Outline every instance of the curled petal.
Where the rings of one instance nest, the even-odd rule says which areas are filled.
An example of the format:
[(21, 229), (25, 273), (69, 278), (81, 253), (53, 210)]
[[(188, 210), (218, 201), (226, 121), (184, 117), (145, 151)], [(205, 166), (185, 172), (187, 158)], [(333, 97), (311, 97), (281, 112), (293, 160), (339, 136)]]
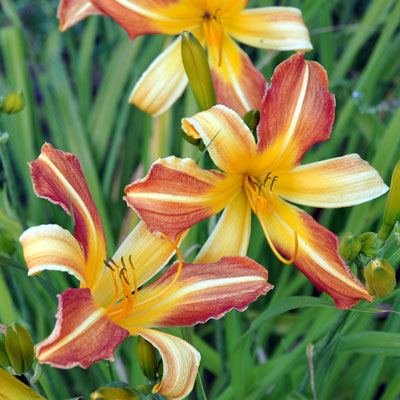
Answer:
[(96, 8), (91, 1), (85, 0), (61, 0), (59, 4), (57, 12), (57, 16), (60, 21), (60, 30), (65, 31), (74, 25), (91, 15), (95, 14), (99, 14), (99, 12)]
[(246, 172), (254, 159), (256, 154), (256, 145), (253, 137), (249, 129), (236, 112), (222, 105), (216, 105), (210, 109), (196, 114), (192, 117), (182, 119), (182, 127), (185, 133), (195, 138), (202, 138), (204, 144), (208, 147), (208, 151), (215, 164), (222, 170), (230, 174), (240, 174)]
[(190, 393), (194, 385), (198, 370), (201, 356), (195, 348), (180, 338), (161, 332), (150, 329), (136, 329), (131, 331), (131, 334), (141, 336), (151, 343), (159, 351), (163, 361), (163, 374), (162, 381), (154, 386), (152, 392), (155, 393), (157, 392), (170, 399), (182, 399)]
[(244, 10), (230, 18), (224, 18), (224, 27), (228, 33), (240, 42), (244, 43), (253, 47), (281, 50), (300, 50), (313, 49), (308, 32), (301, 15), (301, 10), (290, 7), (262, 7), (260, 8)]
[(37, 160), (30, 163), (30, 167), (34, 190), (37, 196), (48, 200), (53, 203), (61, 206), (67, 214), (71, 216), (70, 207), (72, 208), (75, 224), (74, 236), (83, 248), (86, 266), (86, 284), (90, 287), (102, 270), (97, 267), (102, 265), (106, 255), (106, 247), (104, 233), (99, 214), (90, 193), (78, 160), (74, 155), (53, 148), (51, 144), (47, 143), (43, 145), (41, 153)]
[(161, 327), (172, 326), (188, 326), (205, 322), (211, 318), (218, 319), (233, 308), (242, 311), (246, 309), (249, 303), (255, 301), (259, 296), (268, 292), (273, 286), (268, 283), (268, 272), (263, 267), (247, 257), (225, 257), (213, 264), (184, 264), (181, 272), (176, 282), (172, 284), (178, 269), (178, 263), (173, 264), (162, 276), (138, 292), (136, 304), (130, 315), (119, 321), (120, 325), (129, 330), (139, 327), (157, 326)]
[(266, 169), (270, 168), (270, 170), (289, 169), (299, 164), (305, 152), (314, 144), (328, 139), (334, 119), (335, 101), (333, 94), (328, 92), (328, 81), (326, 72), (321, 65), (315, 62), (304, 61), (304, 53), (297, 53), (276, 68), (262, 105), (260, 122), (258, 126), (258, 151), (260, 155), (260, 161), (254, 171), (254, 175), (261, 175)]
[(364, 161), (356, 154), (353, 154), (300, 166), (286, 172), (280, 173), (277, 183), (276, 189), (280, 196), (291, 202), (314, 207), (331, 208), (350, 206), (374, 199), (386, 192), (388, 188), (384, 183), (376, 170), (370, 166), (369, 162)]
[(355, 277), (350, 269), (338, 255), (338, 238), (331, 232), (317, 223), (314, 219), (305, 212), (277, 198), (276, 211), (272, 214), (257, 214), (264, 230), (267, 231), (276, 249), (288, 259), (292, 258), (295, 247), (294, 236), (294, 229), (297, 233), (298, 243), (298, 251), (294, 263), (297, 268), (306, 275), (309, 280), (320, 290), (327, 292), (334, 300), (337, 308), (343, 309), (353, 307), (361, 298), (371, 302), (374, 298), (369, 295), (363, 284)]
[(178, 233), (182, 232), (198, 222), (219, 212), (237, 195), (241, 186), (241, 180), (228, 177), (218, 171), (209, 171), (199, 168), (192, 159), (181, 159), (174, 157), (168, 157), (153, 164), (147, 177), (132, 183), (125, 188), (125, 200), (139, 215), (146, 225), (150, 232), (156, 234), (160, 231), (174, 240)]
[(24, 257), (28, 267), (28, 275), (32, 276), (44, 270), (56, 270), (68, 272), (76, 277), (79, 281), (84, 282), (85, 280), (84, 258), (82, 250), (79, 244), (73, 236), (66, 230), (57, 225), (42, 225), (30, 228), (21, 235), (20, 239), (23, 249)]
[(114, 360), (114, 352), (117, 347), (130, 333), (116, 324), (106, 315), (106, 311), (94, 301), (89, 289), (68, 289), (58, 296), (59, 302), (56, 325), (51, 335), (46, 339), (37, 345), (36, 351), (38, 360), (42, 363), (49, 364), (54, 367), (69, 369), (78, 365), (87, 369), (92, 363), (104, 360)]
[(133, 89), (129, 98), (129, 102), (135, 105), (144, 111), (154, 116), (158, 116), (172, 106), (181, 95), (187, 85), (188, 80), (181, 59), (181, 39), (179, 37), (153, 61), (143, 74)]
[(3, 400), (13, 400), (17, 399), (32, 400), (44, 400), (46, 399), (15, 377), (4, 370), (5, 369), (0, 368), (0, 398)]

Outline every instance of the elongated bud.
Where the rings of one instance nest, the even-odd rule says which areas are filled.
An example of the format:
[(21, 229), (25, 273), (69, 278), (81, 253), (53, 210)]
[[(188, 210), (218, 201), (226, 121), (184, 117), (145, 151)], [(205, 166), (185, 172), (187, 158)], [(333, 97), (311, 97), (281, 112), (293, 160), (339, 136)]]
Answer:
[(383, 220), (383, 224), (378, 233), (378, 238), (382, 241), (386, 240), (390, 234), (396, 222), (400, 220), (400, 161), (398, 161), (394, 169), (392, 176), (389, 193), (384, 212)]
[(355, 235), (350, 232), (344, 235), (340, 242), (339, 247), (339, 253), (342, 258), (347, 261), (348, 260), (353, 260), (359, 253), (361, 249), (362, 245), (361, 240)]
[(152, 381), (154, 381), (156, 377), (157, 365), (156, 353), (153, 345), (140, 336), (139, 336), (137, 340), (136, 349), (137, 358), (142, 371), (144, 375)]
[(210, 69), (205, 51), (203, 47), (193, 34), (187, 31), (183, 31), (181, 35), (181, 51), (183, 64), (196, 101), (201, 111), (207, 110), (216, 104), (216, 97)]
[(256, 137), (256, 129), (258, 125), (260, 118), (260, 111), (255, 109), (249, 111), (244, 115), (243, 120), (247, 126), (248, 126), (254, 137)]
[(6, 96), (2, 105), (1, 106), (1, 112), (9, 114), (13, 114), (19, 112), (23, 110), (25, 106), (25, 102), (23, 94), (21, 89), (17, 89), (12, 92)]
[(377, 234), (374, 232), (366, 232), (359, 235), (358, 236), (358, 237), (362, 243), (361, 252), (364, 252), (371, 247), (374, 246), (377, 241)]
[(6, 368), (10, 366), (10, 361), (8, 357), (5, 345), (5, 336), (0, 334), (0, 366), (4, 368)]
[(140, 395), (134, 390), (128, 387), (103, 387), (90, 394), (90, 399), (94, 399), (115, 400), (115, 399), (122, 400), (140, 400)]
[(382, 298), (386, 296), (392, 292), (396, 285), (396, 281), (395, 272), (392, 266), (386, 259), (377, 257), (369, 261), (364, 271), (364, 275), (366, 282), (367, 289), (370, 294)]
[(5, 345), (8, 357), (11, 365), (17, 375), (25, 374), (31, 368), (34, 358), (34, 349), (32, 341), (28, 331), (18, 323), (14, 323), (8, 326), (5, 337)]

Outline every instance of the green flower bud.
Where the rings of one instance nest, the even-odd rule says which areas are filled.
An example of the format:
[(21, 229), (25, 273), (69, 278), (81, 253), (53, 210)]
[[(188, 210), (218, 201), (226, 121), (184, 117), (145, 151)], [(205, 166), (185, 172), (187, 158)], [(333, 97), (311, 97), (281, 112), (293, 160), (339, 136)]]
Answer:
[(378, 247), (372, 246), (370, 247), (364, 251), (364, 254), (369, 257), (375, 257), (379, 255), (380, 251), (380, 249)]
[(34, 349), (32, 341), (28, 331), (18, 323), (13, 323), (7, 327), (5, 338), (5, 345), (8, 357), (12, 367), (17, 375), (25, 374), (31, 368), (34, 358)]
[(156, 353), (155, 349), (154, 349), (153, 345), (140, 336), (137, 339), (136, 350), (137, 358), (142, 371), (144, 375), (152, 381), (154, 381), (156, 377), (157, 364)]
[(160, 359), (157, 366), (157, 374), (159, 378), (162, 378), (163, 376), (163, 361), (164, 360)]
[(183, 64), (196, 101), (201, 111), (207, 110), (216, 104), (216, 97), (210, 69), (205, 51), (203, 47), (193, 34), (187, 31), (183, 31), (181, 35), (181, 51)]
[(369, 261), (364, 271), (364, 275), (366, 282), (367, 289), (370, 294), (382, 298), (386, 296), (392, 292), (396, 285), (396, 281), (395, 272), (393, 268), (389, 262), (386, 259), (377, 257)]
[(392, 176), (389, 193), (384, 212), (383, 220), (383, 224), (378, 233), (378, 237), (381, 241), (385, 241), (389, 236), (396, 222), (400, 220), (400, 161), (398, 161), (394, 169)]
[(353, 260), (359, 253), (361, 249), (362, 245), (361, 240), (355, 235), (354, 235), (350, 232), (344, 235), (340, 242), (339, 247), (339, 253), (341, 257), (345, 260)]
[(361, 252), (364, 252), (371, 247), (374, 246), (377, 240), (377, 234), (374, 232), (366, 232), (359, 235), (358, 236), (358, 237), (362, 243)]
[(8, 367), (11, 365), (7, 353), (5, 345), (5, 339), (4, 335), (0, 335), (0, 366), (2, 366), (4, 368)]
[(113, 387), (103, 387), (90, 394), (90, 399), (94, 399), (115, 400), (115, 399), (122, 400), (140, 400), (139, 394), (134, 390), (128, 387), (117, 388)]
[(258, 125), (260, 118), (260, 111), (255, 109), (249, 111), (244, 115), (243, 120), (255, 137), (256, 137), (256, 129)]
[(1, 112), (9, 114), (13, 114), (19, 112), (23, 110), (25, 106), (25, 102), (23, 94), (21, 89), (17, 89), (12, 92), (6, 96), (2, 105), (1, 106)]

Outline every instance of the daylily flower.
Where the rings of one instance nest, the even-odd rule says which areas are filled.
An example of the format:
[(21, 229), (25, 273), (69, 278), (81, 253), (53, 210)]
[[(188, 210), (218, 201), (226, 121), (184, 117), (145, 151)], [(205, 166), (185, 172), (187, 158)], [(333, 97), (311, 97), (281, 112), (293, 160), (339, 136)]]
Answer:
[[(259, 108), (266, 88), (266, 81), (262, 74), (255, 68), (247, 54), (234, 42), (233, 38), (247, 45), (259, 48), (279, 50), (302, 50), (313, 49), (299, 9), (288, 7), (267, 7), (244, 10), (249, 0), (215, 0), (211, 1), (199, 0), (61, 0), (58, 11), (61, 30), (65, 30), (90, 14), (101, 13), (110, 16), (127, 31), (131, 39), (143, 34), (156, 34), (177, 35), (186, 30), (192, 32), (208, 50), (208, 55), (218, 103), (231, 107), (241, 115), (251, 109)], [(157, 57), (144, 73), (133, 89), (129, 101), (145, 111), (155, 116), (162, 113), (175, 103), (187, 85), (187, 80), (181, 59), (180, 39), (179, 37)]]
[[(59, 296), (57, 323), (51, 335), (36, 346), (37, 360), (61, 368), (71, 368), (77, 365), (87, 369), (92, 363), (104, 359), (113, 361), (115, 348), (129, 335), (141, 336), (159, 350), (163, 361), (163, 380), (152, 389), (169, 398), (182, 398), (192, 390), (200, 360), (200, 354), (189, 344), (181, 339), (149, 328), (154, 327), (189, 326), (213, 318), (219, 318), (233, 308), (243, 310), (260, 295), (265, 293), (273, 287), (267, 282), (268, 273), (260, 265), (245, 257), (224, 258), (214, 264), (193, 265), (183, 263), (177, 245), (180, 241), (179, 234), (176, 242), (151, 235), (141, 223), (131, 232), (112, 258), (106, 261), (106, 247), (103, 229), (100, 218), (77, 159), (74, 155), (54, 149), (50, 144), (45, 144), (38, 159), (30, 163), (31, 172), (35, 193), (39, 196), (59, 205), (70, 215), (72, 210), (75, 222), (74, 235), (57, 225), (42, 225), (30, 228), (20, 237), (30, 276), (45, 270), (56, 270), (65, 271), (75, 276), (80, 282), (80, 289), (68, 289)], [(180, 259), (157, 279), (139, 290), (141, 286), (161, 270), (176, 250)]]
[(127, 186), (125, 199), (138, 213), (151, 232), (163, 232), (172, 238), (194, 224), (223, 210), (222, 216), (197, 258), (196, 262), (213, 262), (222, 255), (246, 255), (251, 227), (251, 209), (257, 215), (271, 249), (285, 263), (294, 263), (317, 287), (332, 296), (338, 309), (351, 307), (360, 299), (373, 300), (368, 292), (338, 255), (338, 238), (319, 224), (305, 212), (290, 203), (296, 203), (307, 206), (333, 208), (353, 205), (370, 200), (388, 191), (376, 170), (355, 154), (304, 165), (299, 165), (307, 150), (314, 144), (328, 139), (334, 119), (335, 99), (329, 92), (326, 72), (318, 63), (305, 61), (303, 53), (298, 53), (277, 67), (261, 107), (261, 117), (257, 132), (257, 144), (248, 128), (235, 112), (221, 105), (182, 120), (182, 127), (187, 134), (203, 140), (214, 163), (224, 172), (202, 170), (191, 160), (171, 157), (155, 162), (146, 178)]

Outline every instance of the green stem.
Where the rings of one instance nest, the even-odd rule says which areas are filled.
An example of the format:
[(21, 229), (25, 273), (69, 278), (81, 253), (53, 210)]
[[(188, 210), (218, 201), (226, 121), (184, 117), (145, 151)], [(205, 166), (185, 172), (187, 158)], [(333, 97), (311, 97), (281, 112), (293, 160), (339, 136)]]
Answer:
[[(193, 341), (192, 328), (190, 327), (181, 327), (182, 338), (186, 341), (192, 345), (193, 345)], [(201, 376), (198, 372), (196, 380), (196, 384), (198, 389), (198, 393), (200, 393), (200, 399), (198, 400), (207, 400), (207, 399), (202, 382)]]
[(116, 381), (117, 379), (117, 377), (115, 375), (111, 361), (109, 361), (107, 362), (110, 375), (111, 382), (112, 381)]

